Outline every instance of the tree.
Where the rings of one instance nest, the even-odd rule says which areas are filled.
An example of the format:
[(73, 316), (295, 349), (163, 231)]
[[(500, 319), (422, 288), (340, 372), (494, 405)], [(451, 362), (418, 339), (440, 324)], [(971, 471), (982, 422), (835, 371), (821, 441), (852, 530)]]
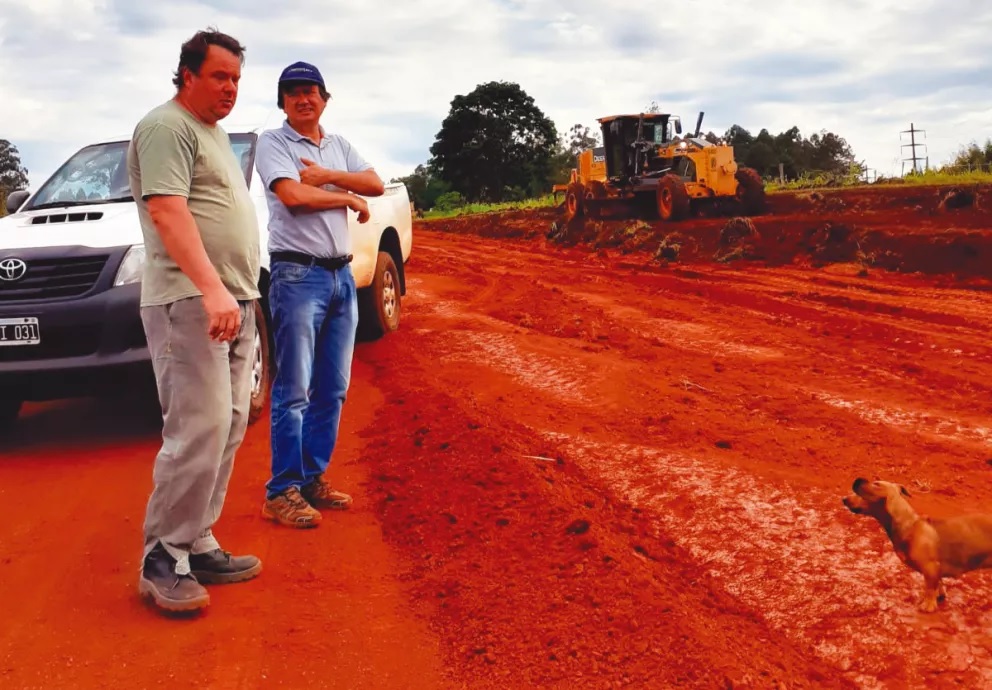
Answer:
[(984, 146), (980, 146), (974, 141), (966, 147), (962, 146), (955, 155), (948, 167), (953, 171), (958, 172), (962, 170), (984, 170), (989, 171), (992, 164), (992, 139), (987, 139)]
[(840, 174), (846, 174), (857, 161), (851, 148), (843, 138), (831, 132), (822, 131), (813, 135), (809, 138), (811, 153), (809, 163), (812, 170), (820, 170)]
[(594, 148), (601, 145), (601, 133), (580, 124), (574, 124), (567, 134), (563, 138), (568, 154), (573, 157), (587, 149)]
[(764, 177), (778, 177), (780, 163), (787, 177), (796, 178), (806, 173), (828, 173), (842, 175), (848, 174), (856, 161), (853, 151), (845, 139), (836, 134), (823, 130), (807, 138), (803, 137), (797, 127), (793, 127), (777, 135), (771, 135), (767, 129), (762, 129), (756, 137), (739, 125), (732, 125), (723, 137), (735, 149), (735, 158), (739, 165), (753, 168)]
[(540, 194), (548, 189), (558, 137), (554, 124), (535, 104), (533, 99), (517, 83), (492, 81), (478, 86), (469, 94), (456, 96), (430, 150), (432, 157), (429, 164), (433, 173), (468, 200), (492, 202)]
[(580, 124), (574, 124), (567, 134), (562, 137), (559, 143), (558, 149), (553, 158), (551, 180), (555, 184), (563, 184), (569, 180), (571, 169), (577, 166), (577, 156), (584, 150), (601, 146), (601, 133)]
[(434, 207), (439, 197), (450, 191), (450, 185), (434, 176), (429, 168), (425, 164), (420, 164), (415, 169), (413, 173), (405, 177), (395, 178), (390, 182), (401, 182), (406, 185), (411, 199), (418, 210), (425, 211)]
[(9, 193), (28, 187), (28, 170), (23, 167), (18, 150), (11, 142), (5, 139), (0, 139), (0, 216), (6, 215), (6, 199)]

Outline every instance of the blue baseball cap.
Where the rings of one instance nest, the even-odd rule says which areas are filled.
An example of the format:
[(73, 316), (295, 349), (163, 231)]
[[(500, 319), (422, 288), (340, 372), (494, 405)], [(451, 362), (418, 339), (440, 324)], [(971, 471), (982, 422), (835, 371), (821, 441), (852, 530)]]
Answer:
[(278, 81), (280, 85), (285, 82), (305, 82), (317, 84), (322, 88), (326, 90), (325, 84), (322, 76), (319, 70), (313, 65), (302, 61), (298, 61), (290, 65), (283, 70)]

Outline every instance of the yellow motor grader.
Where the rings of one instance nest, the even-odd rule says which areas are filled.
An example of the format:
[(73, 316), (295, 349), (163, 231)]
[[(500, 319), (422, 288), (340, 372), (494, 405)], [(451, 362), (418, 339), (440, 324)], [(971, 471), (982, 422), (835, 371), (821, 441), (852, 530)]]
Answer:
[(553, 192), (565, 194), (564, 210), (567, 222), (583, 214), (597, 219), (603, 211), (620, 207), (629, 212), (632, 207), (667, 221), (676, 221), (702, 210), (704, 206), (718, 206), (740, 215), (756, 215), (764, 210), (765, 194), (763, 181), (755, 170), (737, 165), (732, 145), (713, 143), (700, 137), (703, 115), (700, 111), (695, 132), (683, 138), (680, 118), (676, 115), (653, 113), (608, 116), (598, 119), (602, 129), (603, 146), (581, 151), (567, 185), (556, 185)]

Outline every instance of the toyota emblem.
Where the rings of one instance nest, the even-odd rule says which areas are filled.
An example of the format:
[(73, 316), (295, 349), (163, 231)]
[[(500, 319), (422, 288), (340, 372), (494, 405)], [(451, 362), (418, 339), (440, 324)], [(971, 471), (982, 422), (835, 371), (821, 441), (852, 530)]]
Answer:
[(0, 259), (0, 280), (11, 282), (19, 280), (24, 277), (27, 271), (27, 265), (25, 261), (16, 258)]

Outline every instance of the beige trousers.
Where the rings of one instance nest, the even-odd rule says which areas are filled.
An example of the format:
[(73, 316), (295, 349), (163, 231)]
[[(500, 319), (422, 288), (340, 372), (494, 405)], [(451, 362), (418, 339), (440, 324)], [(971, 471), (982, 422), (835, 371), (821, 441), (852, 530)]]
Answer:
[(163, 417), (162, 445), (154, 461), (152, 493), (148, 502), (144, 524), (144, 558), (159, 541), (180, 562), (187, 562), (189, 553), (200, 553), (220, 547), (211, 531), (222, 511), (236, 454), (247, 429), (251, 389), (251, 372), (255, 325), (254, 302), (240, 302), (242, 325), (238, 335), (231, 343), (210, 340), (207, 331), (208, 321), (200, 296), (160, 306), (141, 307), (141, 315), (152, 359)]

